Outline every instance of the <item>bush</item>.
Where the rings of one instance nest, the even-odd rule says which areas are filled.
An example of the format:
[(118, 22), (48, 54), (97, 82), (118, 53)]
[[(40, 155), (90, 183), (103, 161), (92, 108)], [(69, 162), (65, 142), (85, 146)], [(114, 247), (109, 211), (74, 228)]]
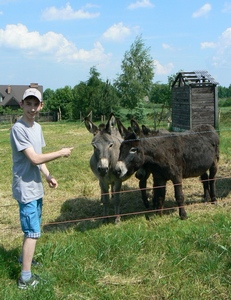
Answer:
[(218, 103), (218, 106), (221, 107), (227, 107), (231, 106), (231, 98), (228, 98), (224, 99), (220, 99)]

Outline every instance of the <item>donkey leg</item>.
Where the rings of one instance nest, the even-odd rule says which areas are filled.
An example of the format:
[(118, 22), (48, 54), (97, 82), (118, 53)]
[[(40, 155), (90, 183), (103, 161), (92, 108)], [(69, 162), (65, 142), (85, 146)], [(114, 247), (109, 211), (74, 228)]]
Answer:
[(156, 213), (161, 216), (163, 215), (163, 208), (165, 199), (166, 189), (166, 180), (158, 178), (154, 178), (153, 176), (154, 183), (153, 188), (153, 206), (154, 210), (158, 210), (157, 211)]
[[(147, 188), (147, 180), (150, 175), (150, 172), (144, 169), (145, 168), (141, 168), (136, 172), (135, 176), (138, 180), (139, 178), (139, 187), (141, 191), (141, 195), (143, 203), (146, 209), (149, 209), (150, 205), (148, 200), (146, 186)], [(146, 220), (150, 220), (150, 219), (147, 213), (145, 215)]]
[(201, 180), (203, 185), (204, 195), (204, 202), (208, 202), (210, 200), (210, 196), (209, 185), (208, 175), (205, 171), (205, 173), (201, 175)]
[(147, 180), (145, 179), (143, 179), (139, 181), (139, 187), (141, 191), (142, 200), (145, 207), (146, 208), (148, 209), (150, 207), (147, 195), (146, 189), (147, 185)]
[(109, 192), (109, 186), (103, 182), (100, 182), (101, 194), (101, 201), (103, 204), (103, 216), (105, 216), (105, 217), (103, 221), (107, 223), (108, 223), (109, 219), (109, 205), (110, 201)]
[(184, 196), (182, 188), (182, 184), (180, 183), (179, 185), (179, 181), (175, 181), (177, 182), (173, 182), (174, 186), (175, 196), (176, 201), (179, 208), (179, 215), (182, 220), (187, 219), (187, 214), (184, 207)]
[[(150, 209), (148, 208), (150, 207), (147, 195), (146, 186), (147, 188), (147, 179), (145, 176), (145, 178), (139, 181), (139, 187), (141, 191), (142, 200), (144, 205), (146, 209)], [(146, 220), (150, 220), (149, 216), (146, 212), (145, 215)]]
[(103, 216), (106, 217), (102, 220), (107, 223), (109, 222), (109, 204), (110, 200), (109, 197), (108, 192), (106, 193), (102, 193), (101, 200), (103, 204)]
[(216, 203), (217, 199), (216, 199), (215, 182), (215, 176), (217, 172), (217, 163), (215, 162), (212, 166), (209, 171), (209, 178), (210, 182), (209, 180), (210, 188), (210, 195), (211, 201), (212, 203)]
[(116, 181), (113, 187), (113, 193), (114, 191), (113, 196), (115, 212), (115, 217), (116, 215), (115, 222), (116, 224), (120, 222), (120, 194), (122, 183), (123, 182), (119, 180), (117, 181)]

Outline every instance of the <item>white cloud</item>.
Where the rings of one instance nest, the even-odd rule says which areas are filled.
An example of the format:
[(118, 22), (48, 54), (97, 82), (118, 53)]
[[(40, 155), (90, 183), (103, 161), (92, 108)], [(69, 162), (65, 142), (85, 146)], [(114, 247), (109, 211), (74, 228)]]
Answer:
[(217, 46), (217, 44), (213, 42), (202, 42), (201, 45), (201, 49), (210, 48), (216, 48)]
[(135, 2), (130, 4), (128, 7), (128, 9), (132, 9), (143, 8), (154, 7), (154, 3), (153, 5), (150, 0), (143, 0), (139, 1), (139, 0)]
[(103, 37), (108, 40), (118, 41), (122, 41), (125, 38), (131, 34), (131, 30), (128, 27), (124, 26), (122, 22), (115, 24), (109, 28), (103, 33)]
[(162, 46), (164, 49), (170, 49), (170, 45), (169, 45), (165, 43), (163, 43)]
[(231, 27), (228, 28), (224, 31), (220, 37), (218, 42), (219, 52), (223, 53), (224, 51), (229, 50), (231, 53)]
[(83, 49), (79, 49), (71, 42), (66, 39), (62, 34), (58, 34), (54, 32), (48, 32), (42, 35), (37, 31), (33, 31), (29, 32), (26, 26), (22, 24), (16, 24), (18, 25), (10, 24), (12, 25), (7, 25), (5, 30), (0, 29), (0, 46), (13, 49), (20, 50), (28, 56), (34, 56), (38, 55), (40, 59), (45, 55), (59, 62), (62, 61), (73, 61), (71, 62), (80, 61), (105, 62), (110, 56), (110, 54), (105, 54), (104, 50), (101, 44), (98, 42), (94, 44), (94, 48), (88, 51)]
[(223, 32), (216, 43), (214, 42), (203, 42), (201, 43), (201, 47), (202, 49), (209, 48), (216, 48), (219, 53), (221, 54), (225, 52), (227, 50), (231, 52), (231, 27), (229, 27)]
[[(74, 11), (70, 4), (68, 3), (67, 2), (66, 6), (59, 9), (58, 9), (54, 6), (47, 8), (42, 12), (42, 18), (48, 20), (62, 20), (81, 19), (86, 19), (95, 18), (99, 16), (99, 13), (91, 13), (82, 9), (81, 9)], [(89, 4), (86, 8), (90, 8)]]
[(196, 18), (206, 16), (212, 8), (212, 6), (208, 3), (207, 3), (201, 7), (201, 8), (192, 14), (193, 18)]
[(220, 66), (231, 67), (231, 27), (229, 27), (223, 32), (216, 43), (214, 42), (205, 42), (201, 43), (201, 47), (202, 49), (211, 48), (216, 48), (215, 53), (212, 59), (213, 61), (213, 65), (217, 66), (216, 67)]
[(223, 13), (231, 13), (231, 2), (225, 2), (224, 6), (222, 10)]
[(174, 68), (174, 64), (171, 62), (165, 65), (165, 66), (160, 64), (159, 61), (155, 60), (154, 61), (154, 66), (155, 74), (160, 75), (165, 75), (170, 74), (170, 73), (173, 69)]
[(164, 43), (163, 42), (162, 47), (163, 49), (168, 50), (174, 50), (173, 47), (168, 44)]

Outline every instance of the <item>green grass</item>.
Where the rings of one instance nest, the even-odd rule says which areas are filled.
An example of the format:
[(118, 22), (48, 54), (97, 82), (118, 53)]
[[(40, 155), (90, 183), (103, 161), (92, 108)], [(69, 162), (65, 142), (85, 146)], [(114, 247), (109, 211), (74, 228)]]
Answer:
[[(8, 300), (27, 299), (55, 299), (118, 300), (201, 299), (231, 299), (231, 224), (230, 215), (231, 211), (230, 192), (231, 187), (230, 172), (230, 156), (231, 143), (229, 126), (231, 119), (226, 109), (220, 125), (221, 149), (221, 160), (219, 166), (217, 185), (218, 205), (201, 204), (202, 192), (201, 185), (197, 178), (184, 180), (183, 187), (185, 195), (186, 209), (189, 217), (185, 222), (179, 219), (177, 209), (167, 210), (162, 218), (152, 215), (148, 222), (143, 214), (123, 216), (120, 225), (115, 225), (112, 220), (107, 224), (103, 224), (101, 219), (96, 218), (102, 214), (98, 182), (90, 170), (89, 161), (92, 151), (91, 141), (92, 136), (81, 123), (46, 123), (42, 125), (47, 146), (43, 152), (53, 151), (64, 146), (75, 146), (72, 156), (48, 163), (48, 167), (60, 184), (57, 190), (50, 189), (44, 184), (46, 194), (44, 198), (43, 233), (37, 244), (36, 257), (44, 266), (32, 270), (48, 282), (32, 290), (22, 291), (18, 289), (16, 283), (21, 268), (16, 261), (21, 249), (22, 234), (20, 229), (17, 204), (11, 195), (11, 152), (9, 142), (9, 125), (0, 125), (1, 172), (0, 177), (0, 204), (1, 208), (0, 219), (0, 299)], [(144, 211), (136, 178), (132, 178), (124, 183), (123, 189), (133, 191), (121, 195), (121, 212), (126, 214)], [(168, 183), (165, 208), (175, 207), (172, 185)], [(111, 204), (111, 214), (113, 214), (113, 204)]]

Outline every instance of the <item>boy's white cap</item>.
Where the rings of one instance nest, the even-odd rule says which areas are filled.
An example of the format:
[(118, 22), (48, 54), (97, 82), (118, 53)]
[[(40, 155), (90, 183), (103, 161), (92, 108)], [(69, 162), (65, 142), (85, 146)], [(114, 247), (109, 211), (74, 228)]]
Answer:
[(42, 101), (42, 96), (39, 90), (35, 88), (30, 88), (28, 89), (24, 92), (22, 100), (23, 100), (28, 97), (31, 96), (36, 97), (41, 103)]

